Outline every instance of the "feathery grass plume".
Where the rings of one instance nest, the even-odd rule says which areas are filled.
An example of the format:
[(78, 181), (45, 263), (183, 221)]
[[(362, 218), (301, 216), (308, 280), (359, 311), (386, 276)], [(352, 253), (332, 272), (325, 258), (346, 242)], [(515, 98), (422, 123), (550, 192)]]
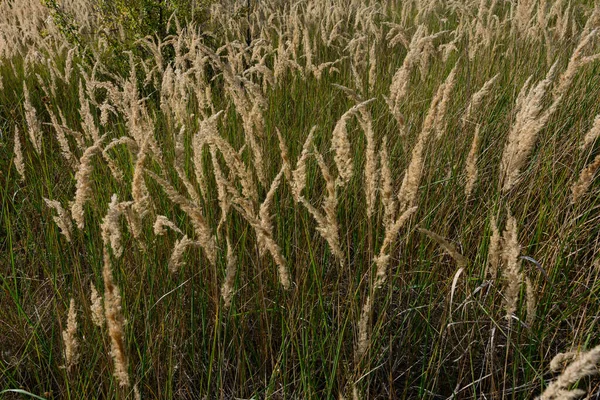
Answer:
[(418, 228), (418, 230), (426, 235), (440, 246), (449, 255), (453, 258), (459, 268), (464, 268), (467, 264), (467, 260), (458, 250), (455, 245), (451, 243), (443, 237), (434, 232), (428, 230), (423, 228)]
[(37, 113), (34, 107), (31, 102), (29, 91), (25, 81), (23, 81), (23, 86), (24, 100), (23, 107), (24, 105), (25, 116), (27, 127), (27, 131), (36, 153), (41, 154), (42, 148), (42, 139), (41, 124), (38, 118)]
[(305, 187), (306, 183), (306, 166), (308, 159), (310, 155), (310, 150), (312, 147), (313, 138), (317, 127), (313, 126), (310, 131), (308, 136), (304, 143), (300, 156), (297, 162), (296, 167), (292, 173), (293, 178), (292, 191), (295, 201), (298, 203), (302, 192)]
[(375, 262), (377, 266), (376, 279), (374, 286), (375, 289), (379, 289), (385, 282), (387, 278), (387, 268), (389, 264), (389, 259), (390, 257), (389, 250), (399, 231), (413, 214), (417, 211), (417, 207), (415, 206), (405, 210), (394, 222), (390, 227), (386, 227), (385, 231), (384, 240), (378, 254), (375, 258)]
[(592, 163), (587, 166), (582, 170), (576, 183), (571, 187), (572, 197), (571, 203), (574, 204), (578, 202), (587, 192), (593, 180), (595, 174), (600, 167), (600, 155), (597, 155)]
[(196, 245), (196, 242), (188, 237), (187, 235), (184, 235), (182, 239), (176, 241), (169, 262), (169, 271), (172, 273), (176, 273), (180, 269), (183, 264), (183, 255), (185, 251), (188, 247)]
[(517, 224), (516, 220), (509, 210), (506, 226), (503, 235), (503, 249), (502, 253), (503, 267), (503, 275), (506, 281), (506, 285), (504, 294), (506, 307), (507, 319), (516, 313), (520, 289), (523, 282), (523, 273), (521, 272), (519, 254), (520, 256), (521, 247), (518, 241)]
[(480, 125), (477, 125), (474, 135), (471, 147), (466, 161), (465, 168), (466, 179), (465, 188), (465, 195), (468, 201), (473, 190), (477, 177), (478, 173), (477, 166), (477, 151), (479, 146), (480, 136)]
[(526, 305), (527, 309), (526, 322), (530, 327), (534, 323), (536, 314), (536, 310), (537, 306), (536, 299), (535, 290), (528, 276), (525, 278), (526, 290)]
[(218, 223), (217, 232), (218, 233), (223, 225), (226, 221), (229, 212), (230, 206), (230, 201), (228, 197), (228, 189), (229, 183), (223, 172), (219, 163), (218, 158), (216, 147), (213, 145), (210, 146), (210, 150), (213, 167), (213, 171), (215, 176), (215, 180), (217, 185), (217, 195), (221, 211), (221, 215)]
[(377, 81), (377, 56), (376, 49), (377, 41), (374, 40), (370, 47), (369, 54), (369, 65), (370, 65), (368, 77), (369, 93), (373, 93), (375, 89), (375, 85)]
[(335, 152), (334, 160), (338, 171), (338, 177), (336, 181), (336, 184), (342, 187), (349, 182), (353, 174), (353, 169), (352, 150), (348, 136), (347, 125), (349, 119), (357, 113), (361, 109), (375, 99), (370, 99), (354, 106), (344, 113), (337, 122), (332, 134), (331, 150)]
[[(272, 237), (273, 228), (271, 219), (271, 215), (269, 210), (274, 200), (275, 194), (280, 184), (284, 171), (283, 167), (278, 174), (274, 179), (271, 184), (270, 188), (266, 196), (259, 209), (259, 216), (261, 225), (264, 231), (271, 232)], [(265, 237), (260, 233), (257, 238), (259, 251), (261, 256), (268, 250), (266, 246)]]
[(17, 171), (20, 177), (20, 180), (23, 181), (25, 180), (25, 167), (23, 154), (21, 144), (19, 128), (15, 125), (14, 136), (14, 164)]
[(592, 126), (585, 136), (580, 148), (583, 151), (587, 150), (596, 140), (600, 135), (600, 113), (595, 118)]
[(91, 180), (92, 168), (92, 160), (94, 156), (102, 151), (101, 145), (106, 136), (104, 135), (92, 145), (86, 148), (82, 156), (79, 161), (79, 167), (75, 175), (76, 185), (76, 191), (74, 200), (71, 207), (71, 211), (72, 217), (81, 231), (84, 227), (84, 204), (89, 199), (92, 194), (92, 184)]
[(233, 252), (233, 248), (230, 242), (229, 237), (226, 237), (227, 250), (226, 261), (226, 274), (225, 279), (221, 287), (221, 295), (223, 299), (225, 309), (229, 308), (233, 294), (235, 282), (235, 278), (237, 269), (237, 260)]
[(488, 252), (488, 256), (486, 268), (486, 276), (490, 276), (493, 280), (496, 278), (499, 265), (500, 261), (500, 257), (502, 250), (502, 239), (497, 225), (495, 216), (491, 215), (490, 221), (492, 233), (490, 240)]
[(522, 89), (517, 99), (517, 110), (515, 121), (511, 127), (501, 160), (500, 177), (503, 193), (508, 191), (520, 180), (520, 171), (524, 166), (541, 130), (555, 111), (558, 105), (558, 101), (554, 101), (547, 109), (542, 112), (543, 106), (542, 102), (548, 89), (554, 80), (557, 64), (556, 62), (548, 72), (544, 80), (538, 83), (534, 88), (529, 88), (528, 82)]
[(373, 126), (373, 122), (371, 114), (364, 106), (359, 109), (360, 113), (358, 119), (359, 123), (364, 131), (367, 142), (365, 153), (365, 161), (364, 184), (368, 218), (371, 218), (374, 212), (376, 200), (378, 179), (377, 161), (375, 145), (375, 138)]
[(476, 113), (483, 102), (484, 98), (490, 93), (491, 89), (497, 80), (500, 74), (497, 74), (487, 81), (485, 83), (476, 93), (474, 93), (464, 113), (462, 118), (463, 124), (469, 121), (474, 114)]
[(133, 202), (127, 210), (126, 216), (132, 233), (137, 240), (141, 234), (143, 218), (150, 212), (151, 202), (151, 198), (144, 179), (144, 165), (146, 161), (149, 149), (150, 139), (152, 132), (148, 132), (137, 154), (137, 158), (135, 163), (132, 181), (132, 187), (131, 191)]
[(369, 332), (369, 322), (371, 318), (372, 312), (372, 306), (371, 295), (368, 295), (366, 300), (362, 308), (358, 325), (358, 337), (356, 349), (355, 354), (355, 363), (358, 363), (365, 354), (367, 350), (370, 343)]
[(394, 221), (396, 206), (393, 191), (393, 181), (388, 152), (387, 147), (387, 136), (383, 136), (380, 152), (380, 174), (379, 172), (380, 180), (379, 189), (381, 193), (381, 200), (384, 210), (383, 226), (387, 228), (391, 226)]
[(103, 271), (104, 289), (104, 300), (105, 318), (111, 343), (111, 353), (114, 363), (114, 375), (121, 387), (129, 387), (130, 381), (128, 371), (128, 360), (125, 343), (124, 322), (124, 318), (122, 314), (120, 292), (113, 279), (110, 257), (107, 248), (109, 244), (105, 241), (103, 250), (104, 264)]
[(549, 368), (552, 372), (557, 372), (564, 368), (566, 364), (573, 361), (580, 353), (574, 351), (570, 351), (565, 353), (559, 353), (552, 359), (550, 363)]
[(67, 321), (67, 328), (62, 332), (62, 336), (64, 344), (65, 367), (68, 371), (77, 363), (80, 355), (78, 351), (79, 347), (79, 341), (76, 336), (78, 324), (77, 323), (77, 318), (75, 307), (75, 302), (73, 298), (71, 298)]
[(457, 73), (458, 61), (447, 77), (443, 84), (443, 90), (441, 94), (441, 97), (437, 106), (437, 110), (435, 114), (435, 123), (436, 139), (440, 139), (446, 130), (447, 120), (446, 116), (449, 102), (451, 97), (452, 90), (453, 90), (456, 83), (456, 77)]
[(203, 148), (202, 143), (202, 139), (209, 136), (219, 136), (217, 125), (217, 120), (223, 111), (220, 111), (209, 118), (201, 122), (199, 130), (192, 138), (193, 156), (194, 171), (196, 175), (196, 178), (201, 190), (202, 195), (207, 196), (208, 190), (207, 181), (204, 172), (202, 158), (202, 154)]
[(600, 362), (600, 346), (597, 346), (592, 349), (584, 353), (578, 355), (556, 380), (549, 385), (546, 389), (536, 400), (546, 400), (575, 399), (583, 396), (587, 393), (580, 389), (573, 389), (569, 390), (569, 387), (577, 382), (581, 379), (587, 377), (597, 375), (600, 370), (598, 365)]
[(84, 85), (80, 82), (79, 89), (79, 97), (80, 107), (79, 112), (82, 124), (83, 131), (86, 137), (87, 137), (94, 142), (97, 142), (99, 138), (99, 131), (95, 123), (90, 107), (89, 103), (84, 93)]
[(77, 161), (78, 161), (72, 151), (71, 151), (69, 143), (65, 133), (65, 129), (60, 125), (57, 118), (55, 114), (47, 104), (45, 106), (48, 113), (50, 117), (51, 121), (53, 127), (56, 132), (56, 137), (58, 142), (61, 149), (61, 153), (70, 164), (75, 167), (77, 166)]
[(570, 87), (578, 70), (585, 65), (600, 58), (600, 54), (596, 54), (592, 56), (584, 56), (584, 49), (591, 43), (593, 43), (593, 39), (597, 36), (598, 29), (594, 29), (586, 35), (582, 36), (577, 46), (572, 54), (566, 69), (561, 75), (556, 86), (552, 92), (554, 101), (564, 96)]
[(406, 169), (402, 183), (397, 197), (399, 202), (400, 210), (404, 210), (413, 206), (416, 200), (417, 194), (421, 179), (424, 159), (423, 155), (425, 147), (425, 142), (428, 136), (427, 131), (423, 131), (419, 136), (411, 155), (411, 159)]
[(110, 245), (115, 257), (119, 258), (123, 252), (121, 226), (120, 228), (119, 217), (123, 215), (132, 204), (132, 201), (124, 202), (118, 202), (117, 194), (113, 194), (110, 201), (108, 211), (101, 224), (102, 237), (107, 246)]
[(212, 234), (209, 226), (198, 205), (193, 204), (191, 201), (179, 193), (168, 181), (149, 170), (145, 172), (150, 176), (163, 188), (169, 199), (180, 207), (190, 219), (195, 232), (199, 239), (199, 242), (205, 253), (211, 265), (215, 265), (217, 253), (215, 237)]
[(389, 90), (390, 94), (386, 101), (392, 114), (398, 122), (401, 128), (401, 132), (403, 132), (404, 120), (400, 111), (400, 105), (408, 93), (408, 87), (410, 80), (410, 74), (419, 60), (422, 49), (421, 44), (426, 34), (426, 29), (425, 25), (419, 25), (412, 37), (407, 54), (404, 59), (403, 64), (394, 74)]
[(245, 199), (241, 198), (237, 193), (231, 193), (234, 195), (232, 200), (234, 205), (250, 225), (255, 229), (257, 236), (263, 235), (264, 245), (273, 258), (277, 266), (279, 279), (285, 290), (289, 289), (290, 285), (290, 277), (288, 269), (280, 248), (273, 238), (272, 233), (264, 228), (261, 223), (260, 219), (255, 216), (245, 203)]
[(329, 169), (320, 153), (313, 148), (314, 154), (326, 184), (327, 196), (324, 201), (323, 210), (324, 208), (324, 214), (313, 206), (304, 197), (300, 196), (300, 201), (314, 217), (317, 223), (317, 230), (328, 243), (333, 254), (339, 260), (341, 265), (344, 266), (344, 255), (341, 249), (339, 238), (339, 228), (337, 220), (337, 193), (335, 181), (331, 174)]
[(131, 153), (135, 153), (139, 152), (139, 147), (135, 141), (135, 140), (130, 137), (126, 136), (122, 136), (112, 140), (106, 145), (102, 151), (102, 156), (111, 171), (111, 173), (118, 182), (122, 184), (124, 183), (124, 175), (115, 162), (111, 156), (109, 152), (118, 145), (125, 144)]
[(64, 234), (66, 241), (70, 243), (71, 239), (72, 226), (71, 219), (69, 213), (65, 210), (59, 202), (55, 200), (50, 200), (44, 197), (44, 200), (48, 207), (49, 207), (57, 211), (57, 216), (54, 216), (53, 219), (59, 228), (63, 236)]
[(280, 152), (283, 167), (284, 175), (290, 184), (293, 182), (292, 173), (291, 161), (289, 157), (289, 153), (288, 148), (282, 135), (279, 129), (276, 127), (276, 133), (277, 133)]
[(96, 326), (101, 327), (104, 325), (105, 319), (103, 300), (99, 294), (94, 284), (90, 281), (90, 286), (91, 294), (90, 298), (91, 302), (90, 309), (91, 311), (92, 321)]
[(160, 236), (166, 234), (166, 229), (167, 227), (176, 232), (183, 235), (183, 232), (170, 220), (165, 216), (159, 214), (156, 218), (153, 228), (155, 235)]
[(182, 126), (178, 134), (175, 138), (175, 148), (174, 167), (179, 177), (184, 184), (185, 187), (193, 202), (200, 205), (200, 197), (197, 192), (193, 184), (188, 177), (185, 171), (185, 144), (184, 142), (185, 126)]

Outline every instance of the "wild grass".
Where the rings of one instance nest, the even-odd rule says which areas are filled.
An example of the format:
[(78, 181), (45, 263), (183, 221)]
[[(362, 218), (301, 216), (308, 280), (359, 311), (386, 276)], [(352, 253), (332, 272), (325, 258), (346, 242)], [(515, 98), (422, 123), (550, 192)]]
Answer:
[(472, 0), (463, 2), (342, 0), (281, 2), (203, 2), (205, 21), (183, 21), (172, 15), (162, 33), (133, 41), (130, 34), (109, 31), (93, 0), (67, 1), (61, 6), (70, 28), (61, 25), (55, 10), (30, 0), (0, 2), (0, 396), (32, 395), (42, 398), (368, 398), (593, 398), (598, 389), (600, 286), (598, 208), (600, 48), (600, 8), (588, 1), (565, 2)]

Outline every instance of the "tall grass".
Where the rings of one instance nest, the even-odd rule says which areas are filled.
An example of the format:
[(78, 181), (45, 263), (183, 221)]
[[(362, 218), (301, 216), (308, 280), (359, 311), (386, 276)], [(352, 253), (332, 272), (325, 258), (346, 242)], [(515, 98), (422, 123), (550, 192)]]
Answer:
[(93, 0), (68, 1), (61, 9), (72, 28), (61, 27), (55, 9), (30, 0), (12, 0), (0, 4), (0, 286), (0, 387), (7, 396), (28, 393), (44, 398), (557, 398), (591, 396), (597, 389), (600, 289), (598, 251), (598, 114), (600, 8), (585, 1), (571, 2), (470, 0), (465, 2), (326, 0), (277, 1), (204, 3), (207, 19), (200, 24), (170, 18), (166, 36), (151, 36), (135, 41), (107, 30)]

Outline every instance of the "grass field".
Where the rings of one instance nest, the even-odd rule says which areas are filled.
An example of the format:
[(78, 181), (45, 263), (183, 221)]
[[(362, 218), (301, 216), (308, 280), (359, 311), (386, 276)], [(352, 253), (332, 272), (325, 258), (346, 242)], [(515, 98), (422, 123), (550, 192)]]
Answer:
[(194, 2), (191, 14), (160, 15), (155, 33), (146, 36), (151, 14), (135, 14), (122, 0), (7, 0), (0, 4), (0, 398), (85, 399), (99, 398), (190, 399), (595, 399), (599, 396), (600, 330), (600, 184), (595, 176), (600, 162), (600, 9), (592, 1), (504, 0), (438, 1), (278, 0)]

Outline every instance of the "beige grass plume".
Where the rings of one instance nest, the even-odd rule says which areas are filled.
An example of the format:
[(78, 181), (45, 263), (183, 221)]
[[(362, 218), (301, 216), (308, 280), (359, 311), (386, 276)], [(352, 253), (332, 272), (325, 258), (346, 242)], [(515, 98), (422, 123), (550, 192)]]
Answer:
[(571, 187), (572, 197), (572, 203), (574, 204), (578, 202), (587, 192), (592, 183), (594, 176), (600, 167), (600, 155), (597, 155), (592, 163), (587, 166), (582, 170), (576, 183)]
[(550, 400), (575, 399), (583, 396), (587, 393), (581, 389), (568, 389), (574, 384), (583, 378), (591, 376), (598, 375), (600, 369), (598, 364), (600, 363), (600, 346), (597, 346), (592, 349), (577, 356), (555, 381), (550, 384), (546, 389), (536, 400)]
[(65, 330), (63, 330), (62, 334), (64, 345), (65, 367), (69, 370), (77, 363), (80, 355), (79, 352), (79, 341), (76, 335), (78, 326), (76, 317), (75, 302), (73, 298), (71, 298), (67, 321), (67, 326)]
[(500, 257), (502, 250), (502, 236), (501, 236), (497, 225), (495, 216), (492, 215), (490, 224), (492, 233), (490, 240), (488, 251), (488, 256), (486, 268), (486, 275), (493, 279), (496, 278), (500, 261)]
[(462, 118), (463, 124), (471, 119), (473, 115), (477, 112), (486, 96), (490, 93), (493, 86), (497, 80), (500, 74), (496, 74), (496, 75), (487, 81), (485, 83), (472, 97)]
[(377, 169), (377, 162), (375, 136), (373, 125), (372, 115), (364, 106), (359, 109), (360, 112), (358, 120), (365, 134), (367, 143), (365, 153), (364, 186), (367, 210), (367, 217), (371, 218), (375, 210), (375, 206), (376, 200), (379, 171)]
[(181, 239), (176, 241), (169, 262), (169, 268), (170, 272), (175, 273), (180, 269), (183, 264), (183, 256), (185, 251), (188, 247), (196, 245), (196, 242), (188, 237), (189, 236), (185, 235)]
[(183, 236), (183, 232), (170, 220), (165, 216), (159, 214), (156, 218), (153, 228), (155, 235), (159, 236), (167, 233), (166, 229), (167, 227)]
[(92, 183), (91, 179), (92, 169), (92, 161), (94, 156), (102, 152), (101, 144), (106, 136), (104, 134), (99, 140), (85, 150), (79, 162), (79, 167), (75, 175), (76, 187), (75, 199), (71, 206), (71, 214), (79, 229), (84, 229), (84, 204), (88, 201), (92, 194)]
[(19, 130), (17, 126), (15, 126), (14, 135), (14, 164), (17, 171), (20, 176), (20, 180), (23, 181), (25, 180), (25, 166)]
[(379, 190), (381, 194), (381, 199), (384, 209), (384, 213), (383, 224), (386, 228), (390, 227), (394, 220), (396, 209), (396, 205), (393, 190), (393, 180), (387, 146), (387, 136), (383, 136), (380, 152), (380, 171), (379, 175), (380, 177)]
[(124, 323), (121, 307), (121, 299), (120, 292), (113, 279), (110, 256), (106, 248), (109, 244), (105, 242), (104, 255), (104, 262), (103, 275), (105, 292), (104, 293), (104, 299), (105, 317), (111, 344), (111, 353), (114, 363), (114, 375), (121, 387), (129, 387), (130, 383), (128, 371), (128, 360), (125, 342)]
[(99, 294), (94, 284), (90, 282), (90, 288), (91, 292), (90, 299), (91, 303), (90, 308), (92, 319), (92, 321), (96, 326), (101, 327), (105, 324), (105, 316), (104, 312), (103, 299)]
[(201, 208), (193, 203), (188, 199), (177, 191), (167, 180), (150, 171), (146, 170), (146, 173), (156, 181), (163, 189), (171, 201), (180, 206), (189, 218), (199, 239), (199, 242), (205, 253), (211, 265), (215, 265), (216, 261), (217, 253), (215, 238), (211, 231), (210, 227), (203, 214)]
[(545, 78), (534, 87), (530, 89), (528, 82), (522, 89), (517, 100), (517, 113), (515, 121), (511, 127), (501, 160), (500, 176), (503, 192), (509, 191), (520, 179), (520, 173), (526, 162), (537, 140), (538, 135), (558, 106), (557, 100), (543, 112), (543, 100), (548, 89), (554, 80), (557, 64), (556, 62), (550, 69)]
[(48, 207), (54, 209), (57, 213), (57, 215), (53, 217), (53, 219), (59, 228), (61, 232), (61, 234), (65, 236), (65, 238), (69, 243), (71, 240), (72, 224), (71, 219), (69, 214), (62, 206), (59, 201), (54, 200), (50, 200), (44, 197), (44, 200)]
[(479, 145), (480, 137), (480, 125), (477, 125), (470, 150), (466, 160), (465, 169), (466, 180), (465, 185), (465, 195), (468, 201), (470, 197), (474, 188), (478, 173), (477, 166), (477, 153)]
[(328, 243), (332, 252), (342, 265), (344, 265), (344, 255), (341, 249), (339, 238), (339, 228), (337, 220), (337, 193), (335, 181), (321, 154), (314, 148), (314, 154), (326, 184), (327, 195), (324, 201), (323, 208), (324, 213), (318, 210), (313, 206), (302, 196), (300, 200), (317, 221), (317, 230)]
[(353, 174), (353, 168), (352, 151), (350, 141), (348, 137), (347, 125), (350, 118), (356, 114), (361, 109), (374, 100), (375, 99), (370, 99), (354, 106), (344, 113), (337, 122), (333, 131), (331, 148), (335, 153), (334, 159), (338, 172), (338, 177), (335, 183), (340, 186), (345, 186), (349, 181)]
[(42, 151), (42, 137), (41, 124), (38, 118), (37, 113), (34, 107), (31, 102), (29, 91), (25, 81), (23, 81), (24, 105), (25, 117), (29, 136), (35, 150), (40, 155)]
[(582, 143), (580, 149), (584, 151), (588, 149), (596, 140), (600, 135), (600, 113), (595, 118), (593, 122), (592, 126), (586, 134)]
[(504, 293), (506, 307), (507, 319), (514, 315), (517, 309), (517, 303), (519, 299), (519, 293), (523, 280), (523, 273), (521, 272), (519, 255), (521, 251), (521, 247), (518, 241), (517, 223), (515, 218), (509, 213), (508, 218), (503, 236), (503, 250), (502, 254), (503, 266), (503, 275), (506, 281)]
[(225, 279), (221, 287), (221, 295), (223, 299), (225, 309), (229, 308), (233, 294), (235, 281), (235, 277), (237, 268), (237, 260), (233, 252), (233, 249), (228, 236), (226, 239), (227, 246), (226, 267), (226, 274)]
[(306, 185), (306, 166), (312, 147), (312, 143), (315, 131), (317, 127), (313, 126), (310, 131), (308, 136), (304, 143), (300, 156), (292, 173), (293, 178), (292, 191), (295, 201), (298, 202), (302, 192)]

